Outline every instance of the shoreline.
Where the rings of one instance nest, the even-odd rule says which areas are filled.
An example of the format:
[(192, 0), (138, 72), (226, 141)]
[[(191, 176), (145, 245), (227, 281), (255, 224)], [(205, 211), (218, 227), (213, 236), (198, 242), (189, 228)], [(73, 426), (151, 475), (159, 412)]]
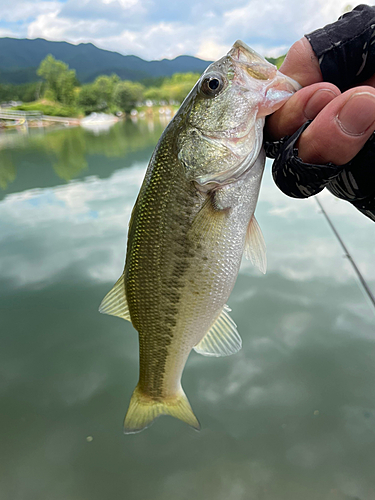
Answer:
[(79, 126), (85, 123), (108, 123), (112, 121), (115, 123), (119, 121), (129, 119), (131, 120), (144, 119), (166, 118), (171, 119), (176, 113), (180, 106), (169, 105), (155, 105), (151, 106), (145, 105), (139, 106), (135, 108), (129, 113), (123, 113), (120, 115), (97, 111), (85, 116), (75, 117), (73, 116), (69, 117), (46, 115), (37, 110), (27, 111), (11, 108), (0, 108), (0, 131), (20, 128), (47, 128), (59, 123), (68, 126)]

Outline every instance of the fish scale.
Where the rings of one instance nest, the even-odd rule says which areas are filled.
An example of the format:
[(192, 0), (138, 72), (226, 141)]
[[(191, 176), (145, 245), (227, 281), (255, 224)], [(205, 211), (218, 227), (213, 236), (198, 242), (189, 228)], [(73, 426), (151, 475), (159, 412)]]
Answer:
[[(172, 415), (199, 430), (200, 425), (181, 386), (182, 372), (192, 349), (207, 356), (226, 356), (239, 351), (242, 343), (235, 324), (228, 314), (226, 303), (236, 281), (243, 252), (264, 272), (265, 268), (265, 250), (263, 238), (254, 216), (266, 156), (261, 147), (264, 116), (278, 108), (297, 89), (296, 84), (239, 40), (227, 55), (208, 67), (160, 138), (151, 159), (131, 217), (124, 273), (102, 302), (99, 310), (131, 321), (139, 336), (139, 382), (131, 398), (124, 424), (125, 433), (139, 432), (160, 415)], [(270, 88), (279, 91), (267, 93)]]
[(153, 397), (163, 397), (163, 382), (166, 359), (174, 335), (173, 328), (175, 324), (183, 277), (189, 265), (189, 260), (194, 257), (187, 234), (192, 213), (199, 210), (198, 195), (186, 178), (173, 151), (173, 135), (167, 130), (159, 148), (150, 165), (151, 174), (140, 195), (129, 230), (129, 243), (127, 253), (128, 257), (125, 269), (126, 281), (126, 294), (133, 324), (139, 333), (140, 351), (140, 376), (139, 387), (145, 393)]

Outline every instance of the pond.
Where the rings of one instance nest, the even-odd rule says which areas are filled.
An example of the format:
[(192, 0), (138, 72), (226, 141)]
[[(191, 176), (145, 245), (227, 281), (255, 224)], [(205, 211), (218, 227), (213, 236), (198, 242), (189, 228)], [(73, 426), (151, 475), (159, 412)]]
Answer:
[[(75, 128), (27, 134), (15, 133), (0, 136), (0, 436), (0, 500), (142, 500), (146, 499), (283, 500), (375, 500), (375, 311), (314, 199), (296, 200), (285, 197), (274, 184), (267, 164), (256, 214), (267, 244), (268, 271), (265, 277), (245, 260), (229, 303), (244, 344), (239, 354), (225, 358), (206, 358), (192, 352), (183, 374), (183, 386), (203, 429), (199, 433), (174, 418), (162, 417), (140, 435), (122, 435), (122, 423), (138, 374), (138, 342), (136, 332), (128, 322), (98, 313), (98, 305), (122, 272), (129, 217), (149, 159), (165, 124), (157, 122), (120, 122), (104, 133)], [(319, 197), (374, 294), (375, 290), (375, 224), (349, 205), (324, 192)]]

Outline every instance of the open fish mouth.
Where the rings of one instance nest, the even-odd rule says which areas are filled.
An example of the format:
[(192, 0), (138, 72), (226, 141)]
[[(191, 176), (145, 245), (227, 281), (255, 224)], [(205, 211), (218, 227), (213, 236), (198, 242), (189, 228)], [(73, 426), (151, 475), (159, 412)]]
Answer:
[(231, 49), (228, 53), (231, 58), (237, 62), (243, 63), (251, 65), (251, 64), (264, 62), (265, 64), (269, 64), (263, 57), (250, 47), (241, 40), (237, 40), (233, 45)]
[(240, 65), (243, 70), (252, 78), (263, 81), (274, 79), (277, 73), (277, 68), (271, 64), (240, 40), (237, 40), (232, 47), (228, 54), (235, 63)]
[(265, 59), (254, 50), (238, 39), (233, 45), (227, 55), (234, 61), (241, 66), (245, 73), (254, 79), (264, 82), (268, 80), (272, 81), (272, 91), (277, 91), (286, 97), (288, 97), (301, 88), (299, 83), (283, 74), (278, 71), (276, 67)]

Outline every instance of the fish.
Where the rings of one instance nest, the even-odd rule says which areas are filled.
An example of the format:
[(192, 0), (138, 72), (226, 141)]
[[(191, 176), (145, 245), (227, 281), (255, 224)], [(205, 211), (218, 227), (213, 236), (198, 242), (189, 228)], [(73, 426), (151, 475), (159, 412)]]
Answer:
[(259, 226), (254, 216), (265, 162), (265, 154), (262, 146), (265, 117), (279, 108), (299, 87), (295, 81), (280, 73), (277, 68), (241, 41), (237, 41), (225, 56), (210, 65), (202, 75), (164, 131), (152, 155), (130, 219), (124, 272), (100, 305), (99, 312), (130, 320), (139, 335), (139, 380), (131, 398), (124, 422), (124, 432), (128, 434), (140, 432), (161, 415), (170, 415), (199, 430), (200, 426), (181, 385), (182, 372), (192, 349), (203, 355), (216, 357), (234, 354), (241, 349), (242, 341), (226, 304), (237, 278), (243, 253), (264, 273), (266, 269), (265, 243)]

